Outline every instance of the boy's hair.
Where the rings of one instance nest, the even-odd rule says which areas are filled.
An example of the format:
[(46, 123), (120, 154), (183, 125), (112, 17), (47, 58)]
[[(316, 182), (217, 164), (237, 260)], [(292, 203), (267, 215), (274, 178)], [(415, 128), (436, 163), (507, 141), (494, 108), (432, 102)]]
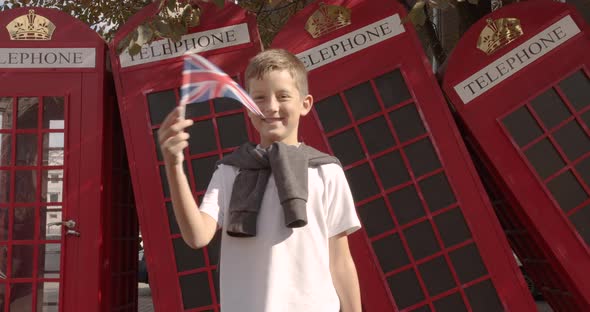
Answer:
[(264, 75), (272, 71), (279, 70), (287, 70), (295, 81), (298, 90), (302, 96), (308, 95), (308, 90), (307, 71), (301, 60), (291, 53), (283, 49), (269, 49), (259, 53), (250, 60), (245, 72), (245, 81), (246, 89), (249, 90), (249, 83), (250, 79), (262, 79)]

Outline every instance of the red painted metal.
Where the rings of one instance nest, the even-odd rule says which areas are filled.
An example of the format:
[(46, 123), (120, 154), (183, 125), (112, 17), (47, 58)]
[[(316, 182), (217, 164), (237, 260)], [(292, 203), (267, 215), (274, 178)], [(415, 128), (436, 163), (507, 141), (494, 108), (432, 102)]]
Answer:
[[(175, 254), (175, 249), (186, 248), (179, 233), (173, 231), (174, 216), (167, 214), (166, 206), (172, 204), (163, 191), (166, 187), (163, 183), (161, 172), (164, 164), (157, 156), (157, 142), (153, 139), (160, 122), (151, 120), (148, 96), (158, 92), (170, 92), (173, 103), (157, 103), (170, 105), (161, 109), (165, 115), (178, 103), (179, 95), (178, 89), (182, 83), (181, 73), (183, 64), (181, 56), (134, 66), (122, 67), (120, 56), (115, 52), (119, 42), (139, 25), (157, 14), (158, 2), (148, 6), (130, 19), (119, 31), (111, 44), (111, 58), (129, 161), (138, 214), (144, 243), (154, 306), (159, 311), (219, 311), (219, 300), (216, 291), (216, 278), (217, 264), (212, 262), (218, 252), (211, 247)], [(245, 23), (250, 37), (249, 42), (235, 46), (206, 51), (201, 54), (239, 81), (249, 59), (257, 53), (262, 47), (258, 33), (255, 16), (229, 2), (222, 10), (211, 4), (201, 3), (202, 14), (199, 27), (189, 29), (189, 34)], [(209, 112), (191, 118), (196, 122), (212, 123), (213, 149), (192, 153), (188, 149), (185, 155), (187, 174), (195, 198), (200, 198), (204, 192), (203, 186), (208, 184), (207, 176), (193, 170), (193, 162), (210, 157), (220, 159), (223, 154), (233, 151), (236, 146), (222, 146), (219, 123), (223, 117), (240, 116), (244, 117), (245, 130), (238, 135), (246, 134), (246, 139), (256, 140), (248, 123), (245, 110), (240, 107), (228, 110), (217, 111), (214, 102), (204, 103)], [(181, 280), (201, 276), (206, 275), (206, 287), (188, 290), (188, 294), (183, 297)], [(194, 267), (185, 270), (179, 267), (193, 258)], [(188, 283), (185, 287), (201, 287), (193, 283)], [(197, 303), (186, 304), (194, 298), (198, 298)], [(200, 266), (195, 261), (202, 261)]]
[[(103, 152), (109, 149), (113, 141), (121, 142), (121, 138), (105, 138), (108, 115), (103, 111), (113, 107), (114, 102), (106, 96), (111, 85), (107, 84), (105, 60), (107, 45), (91, 28), (66, 13), (49, 9), (28, 7), (5, 11), (0, 14), (2, 29), (15, 18), (28, 14), (31, 9), (55, 24), (56, 28), (51, 40), (37, 41), (11, 41), (7, 31), (0, 31), (0, 48), (22, 49), (27, 48), (91, 48), (96, 51), (95, 68), (3, 68), (0, 80), (0, 97), (13, 98), (13, 114), (12, 127), (0, 130), (1, 134), (12, 135), (10, 163), (0, 169), (11, 173), (9, 202), (0, 206), (9, 212), (4, 228), (8, 230), (3, 236), (0, 246), (8, 252), (1, 257), (8, 277), (1, 280), (3, 309), (25, 311), (24, 306), (16, 306), (16, 297), (11, 295), (18, 283), (31, 284), (32, 291), (20, 298), (20, 302), (29, 301), (30, 311), (37, 310), (43, 300), (42, 283), (48, 282), (59, 283), (59, 311), (100, 311), (111, 308), (102, 299), (102, 288), (113, 288), (118, 285), (110, 282), (111, 265), (105, 255), (120, 256), (104, 249), (105, 234), (103, 217), (112, 207), (108, 200), (111, 190), (104, 180), (111, 171), (107, 168), (113, 156)], [(52, 205), (62, 206), (62, 220), (74, 219), (77, 223), (75, 230), (81, 233), (80, 237), (66, 235), (64, 226), (58, 239), (43, 240), (46, 219), (41, 209)], [(63, 132), (65, 147), (64, 165), (43, 164), (43, 134)], [(31, 225), (35, 234), (34, 239), (24, 241), (16, 240), (13, 234), (16, 207), (34, 207), (35, 213)], [(49, 97), (60, 97), (64, 99), (64, 129), (51, 129), (43, 124), (44, 102)], [(16, 128), (18, 99), (24, 97), (37, 98), (39, 103), (37, 110), (37, 125), (29, 129)], [(56, 202), (41, 193), (42, 173), (47, 174), (48, 169), (63, 170), (63, 200)], [(15, 172), (23, 170), (35, 170), (36, 177), (30, 187), (37, 185), (34, 202), (17, 203), (16, 184)], [(17, 151), (16, 137), (19, 133), (37, 135), (35, 150), (36, 164), (16, 165)], [(48, 243), (58, 245), (61, 256), (59, 277), (46, 277), (38, 270), (43, 269), (44, 256), (40, 251)], [(30, 261), (30, 275), (23, 277), (12, 276), (16, 246), (29, 246), (33, 251), (30, 258), (20, 258), (21, 266)], [(136, 262), (137, 256), (132, 254), (132, 259)]]
[[(505, 201), (501, 210), (503, 225), (515, 251), (554, 310), (561, 311), (584, 311), (590, 309), (590, 280), (587, 268), (590, 263), (590, 249), (568, 218), (585, 207), (588, 200), (568, 211), (562, 209), (547, 186), (560, 174), (570, 170), (574, 178), (581, 186), (584, 193), (590, 194), (589, 186), (581, 177), (581, 171), (575, 166), (589, 155), (585, 154), (575, 159), (569, 159), (555, 138), (555, 134), (569, 122), (576, 122), (581, 125), (585, 136), (589, 135), (588, 126), (582, 117), (587, 108), (575, 108), (557, 83), (574, 73), (581, 73), (582, 77), (590, 77), (590, 57), (587, 52), (590, 47), (590, 28), (573, 8), (567, 5), (545, 1), (530, 1), (508, 6), (485, 17), (474, 25), (464, 36), (449, 59), (444, 79), (444, 89), (461, 119), (474, 150), (482, 159), (482, 167), (486, 167), (489, 173), (486, 182), (494, 188), (497, 197), (503, 197)], [(502, 57), (546, 28), (569, 14), (581, 32), (465, 105), (453, 88), (474, 73)], [(519, 18), (524, 35), (489, 56), (476, 49), (476, 41), (488, 18), (495, 19), (504, 17)], [(556, 155), (565, 162), (563, 168), (543, 178), (539, 177), (527, 157), (527, 151), (543, 140), (547, 140), (556, 150)], [(570, 116), (551, 128), (547, 128), (533, 107), (531, 101), (544, 92), (555, 90)], [(503, 122), (504, 118), (519, 109), (523, 109), (531, 115), (540, 132), (536, 139), (519, 146)]]
[[(512, 253), (463, 143), (414, 30), (409, 24), (402, 24), (405, 29), (403, 33), (310, 71), (310, 92), (315, 97), (316, 107), (325, 99), (332, 96), (339, 96), (349, 122), (335, 130), (324, 131), (322, 124), (332, 117), (322, 120), (316, 109), (310, 117), (303, 118), (300, 128), (300, 136), (302, 140), (325, 151), (334, 152), (329, 140), (348, 130), (352, 130), (359, 140), (364, 157), (345, 166), (346, 171), (368, 164), (378, 186), (379, 192), (367, 198), (357, 198), (357, 208), (383, 198), (394, 224), (388, 231), (369, 237), (365, 230), (351, 236), (351, 246), (359, 273), (365, 311), (435, 311), (440, 300), (457, 294), (468, 311), (475, 311), (466, 292), (470, 286), (490, 280), (505, 311), (534, 311), (535, 307), (513, 258)], [(339, 5), (352, 9), (352, 25), (334, 31), (315, 40), (303, 29), (308, 18), (320, 6), (316, 3), (311, 4), (292, 18), (274, 40), (272, 47), (284, 48), (298, 54), (345, 35), (365, 26), (395, 14), (402, 18), (407, 14), (396, 1), (335, 0), (322, 2), (327, 5)], [(420, 182), (440, 173), (445, 174), (456, 197), (456, 203), (436, 211), (426, 211), (425, 216), (403, 225), (399, 221), (387, 196), (406, 186), (416, 185), (423, 206), (428, 206), (419, 187)], [(455, 287), (441, 293), (429, 295), (429, 287), (417, 267), (441, 256), (447, 264), (451, 263), (450, 254), (454, 251), (474, 243), (477, 247), (488, 273), (476, 279), (463, 283), (459, 279), (456, 266), (448, 265)], [(440, 231), (433, 219), (459, 206), (473, 237), (455, 245), (445, 247)], [(372, 247), (372, 243), (395, 234), (399, 235), (405, 253), (411, 257), (409, 263), (388, 272), (384, 272)], [(442, 167), (421, 176), (412, 173), (411, 160), (405, 151), (406, 147), (424, 138), (431, 140)], [(410, 140), (402, 141), (398, 136), (395, 124), (387, 115), (391, 112), (415, 104), (427, 132)], [(405, 232), (414, 225), (425, 222), (433, 227), (439, 251), (419, 259), (413, 258)], [(377, 171), (375, 163), (376, 159), (393, 151), (400, 151), (404, 167), (410, 172), (410, 181), (391, 188), (384, 187), (382, 179), (384, 173)], [(345, 93), (348, 89), (368, 81), (380, 107), (376, 112), (355, 120)], [(384, 102), (377, 89), (376, 78), (395, 69), (400, 71), (410, 94), (409, 99), (396, 104)], [(388, 281), (402, 271), (418, 273), (419, 286), (425, 298), (400, 308), (398, 300), (403, 300), (403, 296), (392, 292), (388, 286)], [(372, 155), (367, 146), (368, 137), (363, 137), (360, 126), (383, 117), (387, 122), (387, 133), (383, 133), (383, 139), (393, 136), (393, 144)]]

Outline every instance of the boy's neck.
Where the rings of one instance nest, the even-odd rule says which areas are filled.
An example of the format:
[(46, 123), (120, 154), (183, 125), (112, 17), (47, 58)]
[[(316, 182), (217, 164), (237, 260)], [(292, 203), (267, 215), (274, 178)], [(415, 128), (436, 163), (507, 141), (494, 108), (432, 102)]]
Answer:
[[(264, 149), (266, 149), (272, 145), (274, 143), (279, 141), (273, 141), (275, 142), (266, 143), (262, 143), (264, 142), (259, 143), (258, 146)], [(283, 143), (287, 145), (298, 146), (302, 145), (300, 144), (302, 143), (297, 141), (295, 142), (284, 142), (280, 141)]]

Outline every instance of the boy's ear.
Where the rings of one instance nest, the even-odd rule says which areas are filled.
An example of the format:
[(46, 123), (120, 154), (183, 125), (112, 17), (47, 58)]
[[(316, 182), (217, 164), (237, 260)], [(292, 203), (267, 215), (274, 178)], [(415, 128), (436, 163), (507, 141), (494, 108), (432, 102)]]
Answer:
[(313, 105), (313, 96), (308, 94), (308, 95), (304, 97), (302, 105), (303, 105), (303, 109), (301, 113), (301, 116), (305, 116), (310, 112)]

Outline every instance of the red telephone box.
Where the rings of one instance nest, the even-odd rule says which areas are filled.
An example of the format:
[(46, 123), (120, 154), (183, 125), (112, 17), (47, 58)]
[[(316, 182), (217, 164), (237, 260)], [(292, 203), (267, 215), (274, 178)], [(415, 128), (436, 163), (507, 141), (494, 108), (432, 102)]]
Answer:
[(589, 119), (590, 99), (590, 29), (574, 9), (567, 5), (546, 1), (531, 1), (508, 6), (489, 15), (472, 26), (459, 43), (449, 60), (444, 80), (444, 89), (465, 126), (466, 134), (496, 183), (497, 189), (507, 201), (508, 206), (501, 209), (512, 245), (545, 297), (554, 309), (560, 311), (590, 311), (590, 248), (590, 157)]
[[(141, 230), (143, 236), (154, 307), (162, 311), (219, 311), (217, 267), (219, 252), (219, 235), (207, 248), (193, 250), (184, 243), (173, 213), (163, 163), (157, 143), (157, 131), (164, 118), (178, 104), (183, 62), (182, 55), (188, 51), (200, 53), (239, 81), (248, 60), (260, 51), (261, 45), (256, 25), (256, 17), (228, 1), (223, 9), (207, 3), (199, 3), (202, 11), (200, 25), (192, 29), (176, 43), (166, 39), (161, 39), (143, 47), (139, 55), (131, 56), (126, 52), (118, 56), (115, 48), (124, 37), (142, 23), (157, 14), (158, 3), (151, 4), (130, 19), (117, 34), (111, 45), (111, 57), (121, 112)], [(195, 196), (201, 198), (207, 187), (217, 161), (226, 153), (230, 152), (247, 140), (255, 140), (247, 123), (247, 114), (238, 101), (223, 98), (204, 103), (193, 103), (186, 106), (186, 118), (194, 119), (195, 123), (188, 131), (191, 135), (190, 147), (185, 154), (185, 169)]]
[(464, 146), (413, 28), (400, 22), (406, 13), (396, 1), (334, 0), (311, 4), (292, 18), (274, 40), (273, 46), (287, 49), (297, 54), (309, 70), (310, 90), (315, 99), (313, 117), (304, 119), (300, 128), (302, 140), (333, 153), (343, 162), (364, 230), (351, 236), (351, 244), (359, 272), (365, 311), (535, 311), (535, 306), (519, 273), (510, 249)]
[[(137, 226), (133, 227), (133, 216), (121, 217), (134, 209), (126, 196), (131, 188), (120, 188), (126, 182), (124, 155), (117, 147), (122, 145), (122, 138), (110, 135), (117, 129), (114, 116), (113, 86), (109, 83), (105, 64), (106, 44), (91, 28), (61, 11), (39, 8), (19, 8), (0, 13), (0, 169), (0, 311), (102, 311), (121, 307), (136, 308), (133, 301), (108, 301), (112, 291), (130, 285), (136, 289), (137, 279), (133, 269), (137, 266)], [(125, 224), (113, 225), (109, 219), (131, 221), (130, 225)], [(122, 264), (116, 269), (112, 263)], [(127, 235), (120, 234), (123, 227)], [(112, 172), (115, 165), (119, 172)]]

